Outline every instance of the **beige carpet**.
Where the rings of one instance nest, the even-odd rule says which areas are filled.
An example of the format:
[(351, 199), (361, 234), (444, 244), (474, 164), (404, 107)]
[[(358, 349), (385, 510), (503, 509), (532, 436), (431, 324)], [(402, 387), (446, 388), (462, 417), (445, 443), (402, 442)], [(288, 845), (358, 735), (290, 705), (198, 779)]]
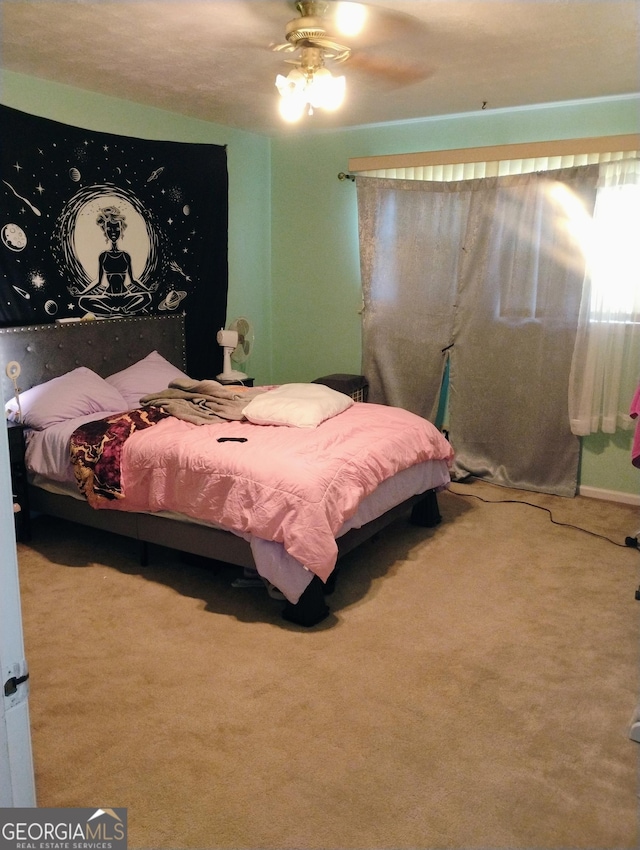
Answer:
[[(640, 552), (552, 522), (547, 512), (521, 504), (487, 504), (475, 498), (447, 493), (440, 496), (443, 524), (433, 531), (399, 523), (346, 559), (331, 603), (332, 617), (308, 631), (280, 620), (281, 605), (261, 590), (231, 588), (236, 570), (215, 564), (187, 564), (165, 550), (153, 549), (151, 567), (139, 568), (135, 543), (43, 517), (34, 520), (32, 544), (19, 546), (25, 639), (31, 674), (31, 713), (39, 806), (128, 807), (130, 848), (299, 848), (305, 850), (340, 848), (637, 848), (636, 774), (639, 749), (626, 735), (638, 692), (638, 664)], [(640, 512), (633, 507), (579, 498), (567, 500), (475, 484), (453, 486), (453, 490), (493, 500), (526, 498), (551, 509), (555, 518), (611, 537), (619, 544), (640, 529)]]

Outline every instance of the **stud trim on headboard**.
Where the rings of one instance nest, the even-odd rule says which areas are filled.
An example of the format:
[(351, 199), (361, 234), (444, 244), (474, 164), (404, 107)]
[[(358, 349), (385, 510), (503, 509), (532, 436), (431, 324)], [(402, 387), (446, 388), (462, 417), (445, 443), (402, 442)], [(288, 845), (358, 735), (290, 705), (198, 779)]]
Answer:
[(18, 386), (23, 391), (81, 366), (86, 366), (104, 378), (131, 365), (155, 350), (183, 371), (186, 367), (186, 347), (184, 314), (173, 314), (168, 316), (127, 317), (72, 323), (59, 323), (0, 328), (0, 378), (4, 401), (14, 396), (13, 384), (6, 374), (6, 364), (13, 360), (19, 362), (21, 369)]

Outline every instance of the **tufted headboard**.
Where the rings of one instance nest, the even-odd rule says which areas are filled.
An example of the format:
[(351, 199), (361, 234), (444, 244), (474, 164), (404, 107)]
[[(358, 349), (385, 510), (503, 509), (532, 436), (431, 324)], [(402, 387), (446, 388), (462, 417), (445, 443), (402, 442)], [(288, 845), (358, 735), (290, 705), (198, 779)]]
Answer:
[(0, 328), (0, 378), (3, 400), (8, 400), (14, 396), (13, 382), (6, 375), (6, 364), (16, 360), (22, 369), (17, 382), (21, 392), (84, 365), (104, 377), (126, 368), (155, 350), (181, 370), (185, 370), (185, 344), (184, 313), (165, 316), (133, 317), (58, 324), (47, 324)]

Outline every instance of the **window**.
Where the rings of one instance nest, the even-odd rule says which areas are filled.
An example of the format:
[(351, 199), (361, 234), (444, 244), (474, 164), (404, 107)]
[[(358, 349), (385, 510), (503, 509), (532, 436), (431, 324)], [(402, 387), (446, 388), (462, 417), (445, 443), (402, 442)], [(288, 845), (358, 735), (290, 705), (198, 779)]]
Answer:
[(601, 166), (603, 174), (594, 209), (592, 238), (586, 251), (591, 279), (591, 320), (601, 322), (640, 322), (640, 243), (638, 237), (638, 223), (640, 219), (640, 161), (634, 160), (626, 163)]

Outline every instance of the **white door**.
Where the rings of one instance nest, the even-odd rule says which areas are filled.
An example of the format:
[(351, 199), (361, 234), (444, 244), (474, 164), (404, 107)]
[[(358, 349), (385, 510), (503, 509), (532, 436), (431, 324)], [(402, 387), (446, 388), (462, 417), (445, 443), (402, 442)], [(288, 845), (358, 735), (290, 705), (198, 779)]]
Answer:
[(28, 704), (28, 674), (24, 650), (13, 511), (13, 502), (10, 479), (10, 469), (6, 428), (2, 424), (0, 432), (0, 669), (2, 674), (0, 678), (0, 807), (32, 807), (36, 805), (34, 776)]

